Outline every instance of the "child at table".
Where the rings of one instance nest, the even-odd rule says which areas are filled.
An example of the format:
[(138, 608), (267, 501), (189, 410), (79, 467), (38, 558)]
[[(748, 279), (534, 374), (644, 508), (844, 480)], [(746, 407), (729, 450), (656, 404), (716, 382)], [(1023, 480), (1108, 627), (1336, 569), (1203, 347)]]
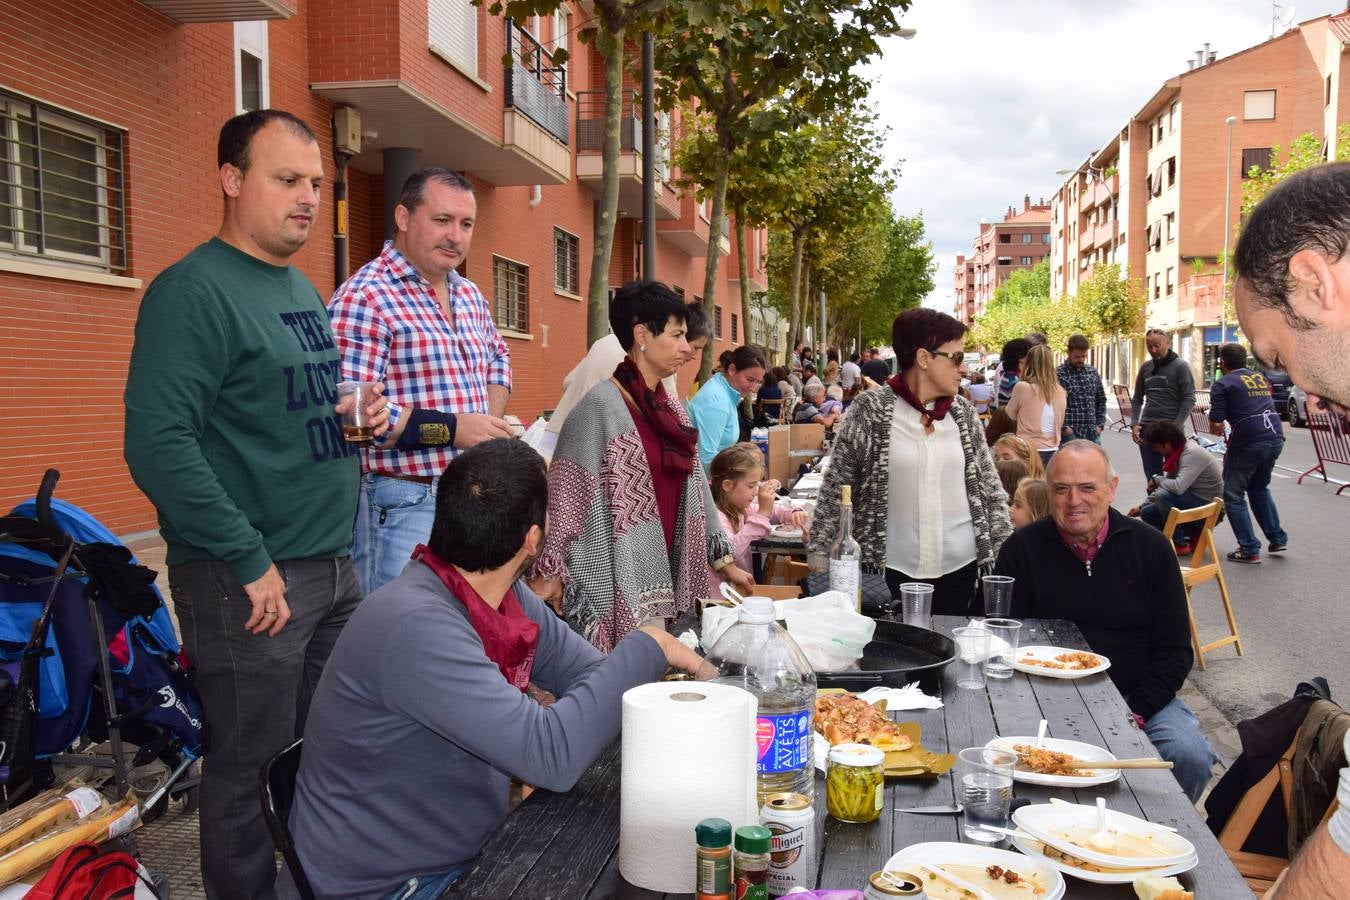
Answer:
[[(723, 529), (731, 543), (735, 566), (752, 572), (751, 543), (769, 533), (773, 525), (788, 525), (805, 531), (806, 515), (804, 511), (795, 509), (787, 502), (776, 502), (779, 482), (764, 478), (764, 456), (754, 443), (739, 442), (721, 451), (713, 459), (710, 468), (710, 485), (715, 507)], [(712, 570), (712, 585), (716, 588), (723, 580), (717, 570)]]
[(1050, 496), (1047, 481), (1027, 477), (1022, 479), (1014, 490), (1009, 507), (1011, 523), (1016, 530), (1050, 515)]

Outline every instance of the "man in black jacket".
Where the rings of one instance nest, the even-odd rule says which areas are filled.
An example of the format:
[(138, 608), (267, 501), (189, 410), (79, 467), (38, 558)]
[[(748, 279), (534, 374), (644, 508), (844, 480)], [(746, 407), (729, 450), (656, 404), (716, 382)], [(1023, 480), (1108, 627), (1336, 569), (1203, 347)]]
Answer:
[(1215, 758), (1192, 711), (1176, 695), (1193, 662), (1185, 595), (1176, 555), (1163, 534), (1110, 508), (1119, 482), (1104, 450), (1093, 442), (1078, 440), (1065, 443), (1052, 459), (1047, 475), (1051, 496), (1051, 516), (1016, 531), (1002, 546), (995, 571), (1016, 578), (1012, 616), (1068, 619), (1076, 622), (1092, 650), (1111, 659), (1110, 676), (1162, 757), (1174, 763), (1173, 774), (1194, 803), (1206, 787)]

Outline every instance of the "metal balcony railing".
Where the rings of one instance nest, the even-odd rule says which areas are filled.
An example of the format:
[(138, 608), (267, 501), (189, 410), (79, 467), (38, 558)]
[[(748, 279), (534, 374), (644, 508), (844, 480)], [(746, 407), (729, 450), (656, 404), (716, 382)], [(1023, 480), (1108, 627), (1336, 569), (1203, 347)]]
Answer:
[(567, 111), (566, 68), (553, 65), (549, 55), (534, 37), (519, 27), (510, 17), (505, 20), (506, 34), (506, 46), (510, 60), (505, 69), (505, 105), (516, 109), (565, 145), (569, 139), (569, 127)]
[[(605, 91), (601, 90), (579, 91), (577, 97), (577, 127), (578, 139), (577, 146), (579, 152), (602, 152), (604, 136)], [(620, 152), (640, 152), (642, 145), (641, 103), (635, 90), (626, 88), (622, 93), (620, 119)]]

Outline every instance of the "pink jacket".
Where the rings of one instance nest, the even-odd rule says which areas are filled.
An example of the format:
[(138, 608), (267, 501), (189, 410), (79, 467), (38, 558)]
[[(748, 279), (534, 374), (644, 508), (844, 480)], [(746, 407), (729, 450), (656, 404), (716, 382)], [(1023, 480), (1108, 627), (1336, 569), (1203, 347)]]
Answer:
[[(793, 507), (786, 503), (776, 505), (771, 516), (767, 518), (759, 514), (757, 501), (747, 512), (741, 522), (739, 531), (733, 530), (733, 524), (722, 510), (714, 505), (722, 528), (731, 543), (735, 566), (748, 573), (753, 573), (751, 548), (751, 544), (769, 533), (773, 525), (785, 523), (793, 512)], [(725, 580), (717, 570), (711, 570), (710, 585), (714, 590)]]
[(1007, 414), (1015, 420), (1017, 427), (1016, 435), (1026, 440), (1032, 448), (1051, 450), (1058, 447), (1064, 422), (1067, 394), (1061, 386), (1056, 385), (1054, 397), (1050, 400), (1054, 413), (1053, 434), (1045, 435), (1041, 429), (1043, 412), (1046, 402), (1039, 388), (1024, 380), (1019, 380), (1014, 388), (1011, 399), (1006, 408)]

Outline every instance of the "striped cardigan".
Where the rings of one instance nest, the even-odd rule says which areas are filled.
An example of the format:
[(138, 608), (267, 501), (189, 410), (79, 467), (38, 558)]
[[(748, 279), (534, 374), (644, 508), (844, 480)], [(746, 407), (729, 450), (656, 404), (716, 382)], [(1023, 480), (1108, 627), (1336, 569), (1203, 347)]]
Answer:
[[(612, 380), (597, 383), (579, 402), (564, 422), (549, 468), (548, 535), (530, 577), (557, 576), (564, 582), (563, 616), (570, 626), (603, 652), (610, 652), (623, 636), (650, 618), (663, 618), (668, 626), (693, 608), (696, 598), (709, 596), (709, 564), (732, 551), (715, 515), (708, 482), (696, 458), (681, 497), (673, 548), (668, 556), (647, 455), (628, 405)], [(682, 406), (673, 398), (669, 401), (686, 425), (689, 421)]]
[[(854, 511), (853, 536), (860, 544), (864, 569), (880, 572), (885, 569), (890, 436), (894, 404), (902, 402), (889, 386), (867, 391), (853, 401), (840, 427), (831, 454), (831, 461), (820, 490), (812, 524), (808, 551), (827, 555), (838, 530), (840, 488), (844, 484), (851, 484)], [(958, 395), (948, 413), (957, 424), (965, 459), (964, 474), (976, 540), (978, 567), (992, 568), (1003, 541), (1012, 533), (1007, 498), (984, 437), (978, 414), (969, 402)]]

